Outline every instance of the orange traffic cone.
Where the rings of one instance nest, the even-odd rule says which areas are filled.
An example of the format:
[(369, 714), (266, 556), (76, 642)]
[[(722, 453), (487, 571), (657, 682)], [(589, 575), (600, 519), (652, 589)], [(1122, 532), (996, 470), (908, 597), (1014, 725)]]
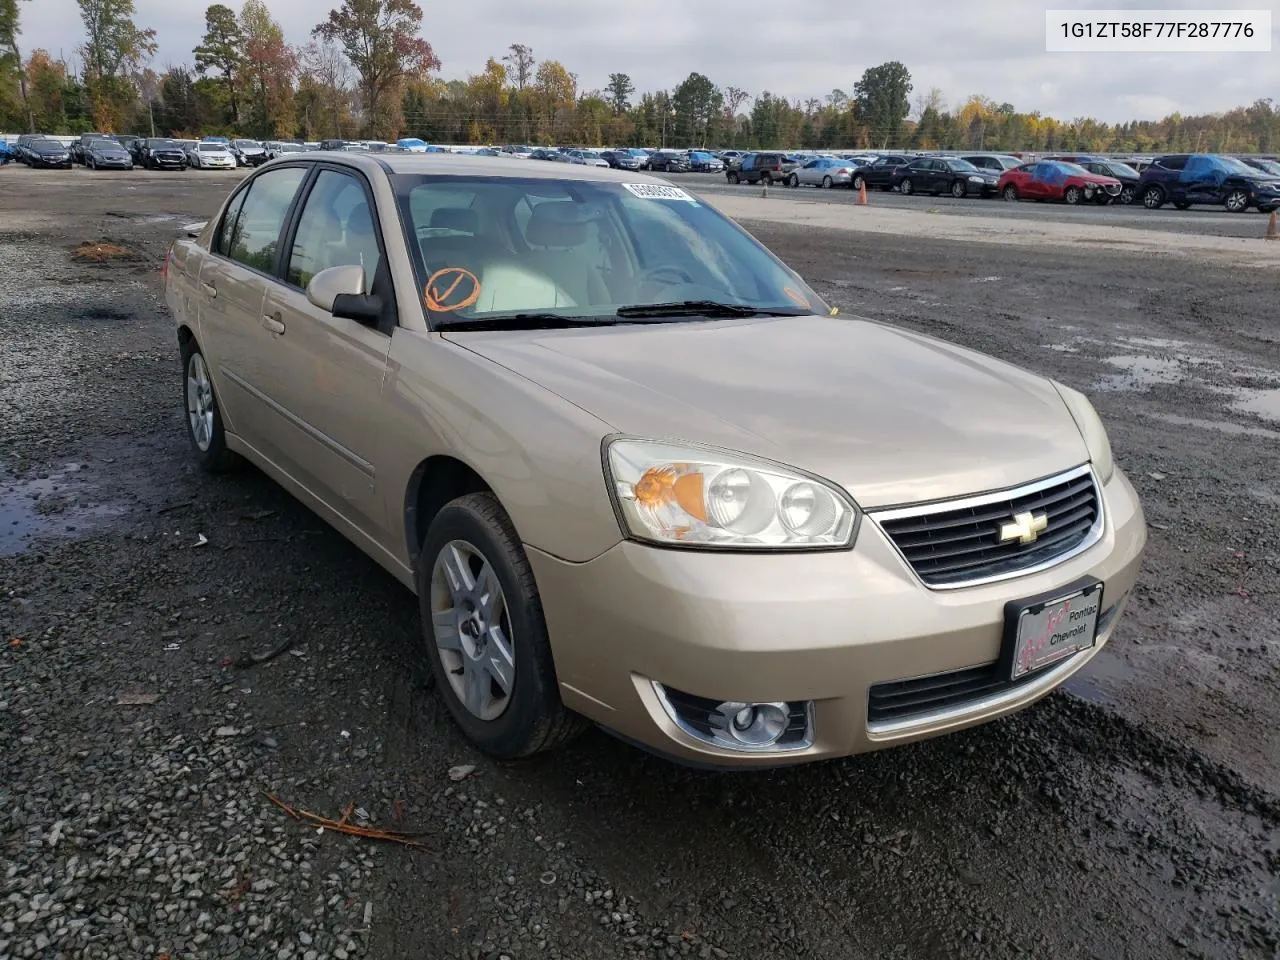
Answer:
[(859, 187), (858, 204), (861, 205), (867, 205), (868, 201), (867, 191), (865, 183), (864, 181)]
[(1273, 210), (1269, 216), (1268, 224), (1265, 236), (1265, 239), (1270, 240), (1280, 239), (1280, 234), (1277, 227), (1277, 213)]

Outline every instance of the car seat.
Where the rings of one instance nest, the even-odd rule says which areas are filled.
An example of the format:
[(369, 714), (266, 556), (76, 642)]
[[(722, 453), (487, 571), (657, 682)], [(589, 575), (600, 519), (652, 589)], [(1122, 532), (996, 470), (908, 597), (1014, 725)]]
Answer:
[(545, 202), (534, 206), (525, 231), (526, 240), (532, 249), (532, 262), (549, 276), (559, 288), (568, 293), (579, 306), (611, 303), (609, 291), (594, 261), (593, 251), (585, 249), (591, 236), (590, 221), (575, 202)]

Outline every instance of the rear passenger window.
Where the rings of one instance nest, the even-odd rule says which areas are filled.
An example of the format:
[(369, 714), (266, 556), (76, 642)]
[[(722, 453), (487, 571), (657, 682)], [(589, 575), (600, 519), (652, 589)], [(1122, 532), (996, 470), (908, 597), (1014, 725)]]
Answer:
[(308, 172), (306, 168), (292, 167), (266, 172), (251, 183), (229, 236), (227, 256), (253, 269), (268, 273), (274, 270), (277, 247), (286, 216), (298, 189)]
[(319, 174), (305, 202), (290, 254), (286, 279), (293, 286), (304, 289), (316, 273), (333, 266), (360, 265), (365, 269), (366, 292), (372, 289), (374, 277), (381, 256), (372, 215), (366, 195), (360, 183), (352, 175), (324, 169)]
[(248, 190), (241, 190), (231, 201), (220, 225), (213, 246), (214, 253), (224, 256), (230, 256), (230, 249), (235, 230), (236, 224)]

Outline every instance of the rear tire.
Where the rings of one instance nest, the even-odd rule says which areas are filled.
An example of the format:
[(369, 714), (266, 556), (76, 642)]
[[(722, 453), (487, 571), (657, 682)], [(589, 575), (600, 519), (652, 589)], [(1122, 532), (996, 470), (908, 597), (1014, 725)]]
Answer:
[(795, 188), (799, 186), (799, 179), (797, 174), (793, 173), (786, 179), (786, 184), (788, 187)]
[(738, 184), (740, 180), (739, 173), (732, 171), (726, 175), (727, 181), (730, 184)]
[(189, 338), (181, 346), (187, 432), (199, 465), (207, 472), (215, 474), (228, 472), (238, 467), (242, 461), (239, 455), (227, 448), (220, 408), (206, 361), (194, 338)]
[[(426, 657), (445, 704), (465, 736), (481, 750), (498, 759), (515, 759), (555, 748), (577, 736), (586, 726), (584, 719), (568, 710), (561, 701), (543, 612), (532, 570), (509, 517), (492, 493), (467, 494), (448, 503), (433, 520), (423, 542), (415, 572)], [(464, 558), (478, 598), (477, 568), (487, 567), (491, 575), (488, 597), (498, 593), (502, 609), (497, 619), (509, 658), (509, 691), (498, 700), (499, 711), (490, 719), (483, 719), (460, 699), (454, 684), (467, 685), (466, 672), (488, 663), (487, 649), (453, 626), (452, 612), (469, 609), (457, 604), (463, 589), (450, 590), (449, 570), (458, 571), (457, 558)], [(492, 694), (496, 680), (485, 671), (481, 679), (490, 685), (486, 693)], [(453, 669), (447, 668), (441, 649), (460, 665)], [(477, 653), (452, 647), (468, 643)], [(480, 631), (488, 643), (494, 642), (486, 630)]]
[(822, 189), (831, 189), (833, 186), (833, 179), (829, 176), (824, 176), (821, 185)]
[(1149, 186), (1144, 191), (1142, 195), (1142, 203), (1145, 208), (1151, 210), (1156, 210), (1163, 206), (1166, 201), (1166, 197), (1163, 189), (1157, 186)]
[(1009, 184), (1003, 190), (1001, 195), (1006, 202), (1016, 202), (1020, 199), (1016, 186)]
[(904, 178), (899, 185), (899, 192), (904, 195), (910, 195), (913, 193), (914, 187), (910, 178)]

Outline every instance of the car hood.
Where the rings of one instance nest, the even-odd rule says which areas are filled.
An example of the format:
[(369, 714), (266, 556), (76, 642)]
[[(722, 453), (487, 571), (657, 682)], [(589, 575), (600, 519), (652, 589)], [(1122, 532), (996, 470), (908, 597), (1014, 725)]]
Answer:
[(530, 380), (600, 418), (620, 433), (710, 444), (775, 460), (821, 475), (844, 486), (864, 508), (915, 502), (1002, 488), (1045, 476), (1088, 460), (1088, 452), (1071, 415), (1051, 381), (955, 345), (866, 320), (814, 316), (536, 331), (444, 333), (448, 338)]

